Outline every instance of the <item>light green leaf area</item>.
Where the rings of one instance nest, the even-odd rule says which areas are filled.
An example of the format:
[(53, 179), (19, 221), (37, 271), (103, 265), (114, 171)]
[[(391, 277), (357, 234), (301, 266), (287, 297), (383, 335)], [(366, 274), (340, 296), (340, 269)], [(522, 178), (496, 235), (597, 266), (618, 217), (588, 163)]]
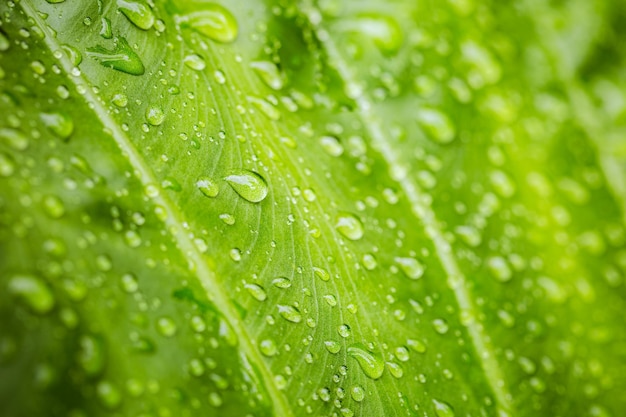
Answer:
[(623, 6), (618, 0), (554, 2), (438, 1), (262, 1), (22, 0), (0, 2), (0, 402), (3, 416), (431, 416), (620, 416), (626, 406), (626, 334), (625, 329), (626, 209), (626, 93)]

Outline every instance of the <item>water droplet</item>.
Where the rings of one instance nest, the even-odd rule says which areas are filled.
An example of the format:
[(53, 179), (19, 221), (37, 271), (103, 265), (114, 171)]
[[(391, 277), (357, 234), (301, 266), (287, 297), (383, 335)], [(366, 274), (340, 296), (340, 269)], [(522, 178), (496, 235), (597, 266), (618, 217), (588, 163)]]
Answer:
[(122, 400), (122, 394), (118, 387), (112, 383), (108, 381), (104, 380), (99, 382), (96, 388), (96, 393), (99, 400), (104, 407), (108, 409), (113, 409), (117, 408), (120, 404)]
[(46, 71), (46, 68), (42, 62), (38, 60), (34, 60), (36, 61), (31, 62), (30, 66), (34, 73), (40, 75), (44, 75)]
[(330, 274), (325, 269), (317, 267), (314, 267), (312, 268), (315, 275), (316, 276), (323, 281), (325, 281), (326, 282), (330, 280)]
[(357, 385), (358, 386), (353, 386), (351, 390), (351, 396), (354, 401), (359, 402), (363, 401), (365, 397), (365, 391), (362, 387)]
[(114, 40), (114, 48), (109, 50), (101, 46), (87, 48), (87, 55), (92, 58), (96, 59), (101, 65), (132, 75), (143, 75), (145, 72), (145, 68), (139, 57), (131, 48), (125, 38), (117, 36)]
[(91, 335), (85, 335), (80, 338), (80, 349), (77, 358), (79, 364), (85, 373), (89, 376), (96, 376), (101, 373), (104, 368), (105, 362), (104, 345), (102, 339)]
[(482, 242), (482, 238), (478, 230), (472, 226), (459, 226), (455, 228), (455, 231), (466, 244), (471, 247), (477, 247)]
[(265, 180), (262, 176), (255, 172), (247, 170), (239, 170), (224, 178), (235, 191), (243, 198), (248, 201), (255, 203), (264, 200), (268, 193), (268, 186)]
[(70, 137), (74, 130), (74, 125), (73, 121), (70, 117), (63, 113), (58, 113), (41, 113), (40, 118), (43, 124), (62, 140), (66, 140)]
[(214, 3), (203, 3), (203, 10), (191, 13), (181, 16), (176, 16), (176, 22), (184, 27), (190, 27), (197, 32), (213, 40), (224, 43), (228, 43), (232, 42), (237, 38), (238, 32), (238, 25), (233, 15), (226, 8)]
[(455, 417), (455, 415), (454, 411), (450, 405), (442, 401), (439, 401), (435, 399), (432, 399), (432, 401), (434, 408), (437, 417)]
[(219, 407), (223, 404), (223, 400), (221, 396), (216, 392), (211, 392), (208, 397), (208, 401), (211, 406), (215, 407)]
[(275, 356), (278, 352), (277, 346), (276, 345), (274, 341), (270, 339), (265, 339), (260, 342), (259, 347), (262, 354), (268, 357), (270, 357)]
[(54, 307), (55, 301), (54, 295), (45, 282), (39, 278), (32, 275), (15, 275), (8, 282), (8, 292), (19, 297), (35, 312), (41, 314), (48, 313)]
[(102, 16), (101, 21), (101, 29), (99, 33), (102, 38), (107, 39), (111, 39), (112, 37), (111, 21), (107, 18)]
[(497, 170), (490, 173), (489, 177), (490, 181), (494, 188), (497, 194), (504, 198), (508, 198), (514, 195), (516, 190), (515, 184), (508, 174), (499, 170)]
[(157, 126), (161, 125), (165, 118), (165, 113), (160, 107), (156, 106), (150, 106), (146, 111), (146, 119), (150, 125)]
[(388, 54), (395, 53), (401, 46), (403, 42), (403, 35), (401, 27), (395, 19), (390, 16), (379, 14), (361, 14), (358, 18), (353, 28), (372, 39), (374, 43), (383, 53)]
[(137, 291), (139, 286), (138, 283), (137, 279), (134, 275), (130, 274), (124, 274), (121, 278), (120, 282), (123, 290), (128, 293), (133, 293)]
[(284, 80), (282, 75), (276, 64), (268, 61), (255, 61), (250, 64), (252, 68), (259, 76), (267, 86), (275, 90), (279, 90), (283, 88), (284, 84)]
[(4, 152), (0, 152), (0, 177), (8, 177), (12, 175), (15, 171), (16, 166), (14, 161), (11, 156)]
[(272, 283), (275, 287), (279, 288), (284, 289), (291, 287), (292, 283), (291, 280), (285, 277), (278, 277), (273, 280)]
[(389, 371), (392, 376), (398, 379), (402, 377), (403, 375), (403, 371), (402, 367), (398, 364), (393, 362), (386, 362), (387, 367)]
[(366, 350), (362, 344), (355, 344), (347, 348), (348, 355), (356, 359), (359, 365), (367, 377), (374, 379), (377, 379), (381, 377), (384, 371), (384, 364), (381, 358), (377, 355)]
[(114, 95), (113, 96), (111, 100), (114, 105), (118, 107), (126, 107), (128, 103), (128, 99), (126, 95), (122, 93), (118, 93)]
[(440, 334), (445, 334), (449, 331), (449, 327), (447, 323), (444, 319), (435, 319), (431, 322), (436, 332)]
[(275, 121), (280, 119), (281, 114), (277, 108), (272, 104), (266, 100), (252, 96), (248, 96), (247, 98), (249, 102), (253, 104), (257, 109), (271, 120)]
[(205, 371), (205, 367), (201, 360), (197, 359), (198, 358), (194, 358), (190, 360), (189, 365), (189, 371), (191, 375), (198, 377), (204, 375)]
[(0, 140), (10, 147), (16, 150), (21, 151), (27, 149), (29, 145), (29, 141), (27, 137), (19, 131), (15, 129), (9, 128), (0, 128)]
[(48, 195), (43, 198), (43, 208), (45, 212), (50, 218), (57, 219), (61, 218), (65, 213), (65, 207), (62, 201), (56, 196)]
[(196, 182), (197, 187), (205, 196), (210, 197), (216, 197), (219, 192), (219, 188), (218, 184), (214, 182), (214, 181), (207, 177), (200, 177)]
[(425, 268), (417, 259), (410, 257), (397, 257), (393, 259), (399, 264), (400, 268), (408, 278), (415, 280), (420, 278), (423, 276)]
[(185, 57), (183, 61), (185, 65), (189, 68), (193, 70), (200, 71), (204, 70), (206, 67), (206, 63), (204, 59), (200, 55), (196, 54), (192, 54), (185, 56)]
[(82, 61), (82, 55), (79, 50), (72, 46), (68, 45), (62, 45), (61, 48), (65, 53), (74, 67), (77, 67)]
[(332, 354), (336, 354), (340, 351), (341, 347), (341, 345), (338, 341), (328, 340), (330, 341), (325, 341), (324, 344), (325, 348)]
[(490, 272), (498, 281), (502, 282), (506, 282), (512, 279), (513, 274), (511, 269), (507, 261), (503, 257), (495, 256), (488, 259), (487, 264), (488, 268)]
[(128, 1), (130, 0), (117, 0), (117, 5), (120, 11), (127, 17), (129, 21), (142, 30), (148, 30), (155, 24), (155, 17), (149, 6), (145, 2), (138, 0)]
[(207, 327), (205, 321), (202, 317), (198, 316), (193, 316), (190, 321), (190, 324), (193, 330), (198, 333), (201, 333), (205, 331)]
[(333, 136), (323, 136), (318, 140), (323, 150), (329, 155), (334, 157), (338, 157), (342, 155), (344, 151), (343, 147), (337, 138)]
[(287, 305), (278, 305), (279, 314), (285, 319), (291, 322), (296, 323), (301, 322), (302, 318), (300, 311), (295, 307)]
[(0, 52), (3, 52), (9, 49), (10, 45), (10, 41), (9, 40), (4, 33), (0, 32)]
[(422, 108), (417, 112), (417, 121), (429, 137), (439, 143), (444, 144), (451, 143), (456, 134), (456, 130), (450, 118), (444, 113), (436, 109)]
[(341, 337), (346, 338), (350, 336), (351, 332), (350, 326), (346, 325), (348, 324), (343, 324), (338, 327), (338, 332)]
[(267, 295), (263, 287), (257, 284), (245, 284), (244, 286), (249, 293), (257, 300), (259, 301), (263, 301), (267, 299)]
[(335, 296), (331, 294), (326, 294), (328, 295), (324, 295), (323, 298), (329, 306), (334, 307), (337, 305), (337, 300)]
[(232, 260), (236, 262), (239, 262), (241, 259), (241, 250), (237, 248), (234, 248), (229, 251), (229, 255)]
[(404, 362), (408, 361), (410, 358), (409, 352), (407, 348), (403, 346), (400, 346), (396, 348), (394, 353), (395, 353), (396, 358), (401, 361)]
[(336, 229), (345, 237), (351, 240), (358, 240), (362, 238), (364, 233), (363, 225), (361, 221), (355, 216), (351, 214), (347, 213), (341, 213), (337, 218), (335, 225)]
[(169, 317), (162, 317), (157, 320), (157, 329), (159, 333), (163, 336), (167, 337), (171, 337), (175, 335), (177, 331), (177, 326), (173, 319)]
[(377, 266), (377, 261), (374, 255), (370, 253), (367, 253), (363, 255), (362, 260), (363, 265), (366, 269), (370, 271), (376, 268)]
[(234, 216), (230, 214), (226, 213), (223, 213), (219, 215), (219, 218), (227, 225), (234, 225), (236, 220)]

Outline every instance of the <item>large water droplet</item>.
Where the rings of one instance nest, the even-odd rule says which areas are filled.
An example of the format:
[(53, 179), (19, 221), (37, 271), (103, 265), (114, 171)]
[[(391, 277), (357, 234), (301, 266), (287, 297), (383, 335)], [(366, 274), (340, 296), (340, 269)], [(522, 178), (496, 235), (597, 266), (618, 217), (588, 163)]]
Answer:
[(341, 213), (337, 218), (335, 225), (336, 229), (345, 237), (351, 240), (358, 240), (362, 238), (364, 233), (363, 225), (361, 221), (355, 216), (351, 214), (347, 213)]
[(279, 90), (283, 88), (284, 84), (284, 80), (282, 75), (276, 64), (268, 61), (255, 61), (250, 64), (252, 68), (259, 76), (267, 86), (275, 90)]
[(265, 199), (268, 193), (268, 186), (265, 180), (262, 176), (255, 172), (247, 170), (239, 170), (224, 178), (229, 184), (241, 197), (250, 202), (257, 203)]
[(298, 323), (302, 321), (302, 316), (299, 310), (295, 307), (288, 305), (278, 305), (279, 314), (285, 319), (289, 321), (294, 323)]
[(40, 118), (44, 125), (49, 129), (57, 136), (61, 139), (66, 140), (70, 137), (74, 130), (74, 124), (72, 119), (68, 115), (61, 113), (54, 112), (52, 113), (41, 113)]
[(410, 257), (396, 257), (394, 260), (399, 264), (400, 268), (408, 278), (415, 280), (421, 278), (424, 273), (424, 267), (417, 259)]
[(194, 12), (180, 16), (176, 16), (176, 22), (180, 24), (184, 27), (190, 27), (197, 32), (213, 40), (224, 43), (228, 43), (232, 42), (237, 38), (238, 32), (238, 25), (236, 20), (232, 14), (226, 9), (220, 5), (213, 3), (204, 3), (203, 10)]
[(54, 307), (55, 301), (54, 295), (45, 282), (39, 278), (32, 275), (15, 275), (9, 280), (8, 287), (9, 293), (19, 297), (35, 312), (41, 314), (48, 313)]
[(117, 5), (120, 11), (127, 17), (129, 21), (142, 30), (148, 30), (155, 24), (155, 17), (149, 6), (145, 2), (138, 0), (128, 1), (130, 0), (117, 0)]
[(114, 40), (114, 48), (110, 50), (100, 46), (87, 48), (87, 55), (92, 58), (96, 59), (102, 65), (132, 75), (143, 75), (145, 72), (145, 68), (140, 58), (131, 48), (125, 38), (117, 36)]
[(377, 379), (381, 377), (384, 371), (384, 363), (380, 356), (370, 352), (361, 344), (355, 344), (347, 348), (347, 352), (351, 357), (355, 358), (366, 376), (373, 379)]

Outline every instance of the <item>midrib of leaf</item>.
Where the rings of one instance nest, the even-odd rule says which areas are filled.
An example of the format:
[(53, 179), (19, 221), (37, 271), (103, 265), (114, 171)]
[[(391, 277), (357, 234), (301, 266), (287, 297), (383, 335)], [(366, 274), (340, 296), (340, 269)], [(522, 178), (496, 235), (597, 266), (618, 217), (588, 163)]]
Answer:
[[(461, 312), (468, 313), (472, 319), (459, 321), (466, 327), (481, 363), (482, 368), (498, 404), (500, 413), (513, 414), (513, 408), (510, 394), (504, 384), (503, 373), (495, 357), (495, 351), (477, 318), (479, 312), (475, 305), (465, 277), (461, 270), (448, 242), (445, 238), (440, 227), (440, 223), (431, 207), (424, 203), (420, 198), (423, 192), (417, 183), (408, 175), (401, 178), (392, 175), (393, 180), (397, 182), (409, 201), (413, 215), (424, 225), (427, 236), (432, 240), (436, 253), (448, 278), (449, 286), (453, 291)], [(356, 85), (356, 80), (329, 33), (321, 27), (322, 13), (309, 1), (305, 0), (302, 9), (330, 61), (344, 82), (345, 86)], [(371, 111), (373, 105), (366, 93), (362, 92), (353, 98), (360, 118), (374, 145), (390, 167), (400, 165), (400, 157), (389, 143), (376, 116)]]
[[(295, 415), (276, 385), (270, 370), (256, 348), (228, 295), (217, 278), (215, 272), (211, 270), (185, 231), (184, 221), (181, 214), (164, 194), (160, 192), (157, 196), (152, 198), (153, 202), (160, 205), (165, 211), (167, 215), (164, 221), (164, 225), (174, 240), (204, 289), (208, 298), (215, 304), (237, 336), (239, 343), (239, 349), (255, 364), (260, 372), (265, 388), (271, 399), (275, 411), (275, 415), (289, 417)], [(144, 187), (152, 185), (158, 187), (158, 183), (152, 171), (147, 164), (129, 138), (109, 113), (83, 76), (70, 76), (73, 66), (67, 57), (61, 54), (58, 61), (65, 73), (78, 90), (84, 90), (82, 97), (105, 128), (134, 169), (134, 173)], [(22, 1), (20, 5), (26, 14), (37, 24), (44, 34), (44, 42), (51, 52), (61, 50), (61, 46), (33, 6), (27, 1)]]

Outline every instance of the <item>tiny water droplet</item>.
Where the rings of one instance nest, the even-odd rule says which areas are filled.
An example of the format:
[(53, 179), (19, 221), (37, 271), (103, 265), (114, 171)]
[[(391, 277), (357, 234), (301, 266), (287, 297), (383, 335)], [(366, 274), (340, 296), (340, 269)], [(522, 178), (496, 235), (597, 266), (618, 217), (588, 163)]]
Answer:
[(205, 196), (210, 197), (216, 197), (219, 192), (219, 188), (218, 184), (214, 182), (214, 181), (207, 177), (200, 177), (196, 182), (197, 187)]
[(454, 411), (450, 405), (442, 401), (436, 400), (437, 399), (432, 399), (432, 401), (434, 408), (437, 417), (455, 417), (455, 415)]
[(110, 50), (100, 46), (87, 48), (87, 55), (92, 58), (97, 60), (101, 65), (132, 75), (143, 75), (145, 72), (145, 68), (139, 57), (131, 48), (125, 38), (117, 36), (114, 40), (114, 48)]
[(201, 34), (215, 41), (223, 43), (231, 43), (237, 38), (238, 32), (238, 24), (232, 13), (222, 6), (215, 3), (203, 3), (203, 10), (198, 11), (181, 16), (176, 16), (176, 22), (184, 27), (189, 27)]
[(268, 186), (265, 180), (262, 176), (255, 172), (247, 170), (239, 170), (224, 178), (237, 194), (249, 202), (257, 203), (265, 199), (268, 193)]
[(400, 268), (408, 278), (415, 280), (420, 278), (423, 276), (425, 268), (417, 259), (410, 257), (394, 257), (395, 262), (399, 264)]
[(157, 126), (161, 125), (165, 119), (165, 114), (162, 108), (155, 106), (150, 106), (146, 111), (146, 119), (150, 125)]
[(345, 237), (351, 240), (358, 240), (362, 238), (364, 234), (363, 224), (357, 217), (351, 214), (347, 213), (341, 213), (337, 218), (335, 224), (336, 229)]
[(19, 131), (15, 129), (9, 128), (0, 128), (0, 140), (10, 147), (18, 151), (22, 151), (28, 148), (29, 144), (29, 140), (24, 134)]
[(360, 343), (349, 346), (347, 350), (348, 355), (356, 359), (359, 365), (366, 376), (372, 379), (377, 379), (381, 377), (384, 371), (384, 364), (381, 358), (376, 354), (370, 352)]
[(267, 299), (267, 295), (263, 287), (257, 284), (245, 284), (244, 286), (249, 293), (257, 300), (259, 301), (263, 301)]
[(20, 297), (35, 313), (44, 314), (51, 311), (55, 304), (55, 299), (53, 293), (45, 282), (39, 278), (32, 275), (16, 275), (11, 277), (8, 283), (8, 291), (15, 296)]
[(449, 331), (449, 327), (447, 323), (444, 319), (433, 319), (432, 324), (435, 330), (436, 331), (440, 334), (445, 334)]
[(61, 113), (54, 112), (52, 113), (41, 113), (40, 118), (43, 124), (62, 140), (66, 140), (70, 137), (74, 130), (74, 124), (72, 119), (68, 115)]
[(227, 213), (223, 213), (219, 215), (219, 218), (227, 225), (234, 225), (236, 221), (235, 217), (232, 215)]
[(128, 19), (132, 23), (137, 27), (143, 30), (148, 30), (155, 24), (155, 17), (148, 4), (140, 0), (117, 0), (117, 4), (118, 8)]
[(278, 305), (279, 314), (285, 319), (291, 322), (296, 323), (301, 322), (302, 318), (300, 311), (295, 307), (287, 305)]
[(333, 136), (323, 136), (318, 140), (323, 150), (329, 155), (334, 157), (338, 157), (342, 155), (344, 151), (343, 147), (337, 138)]
[(251, 68), (255, 71), (266, 85), (274, 90), (279, 90), (283, 88), (284, 84), (284, 80), (282, 75), (276, 64), (272, 62), (266, 61), (255, 61), (250, 64)]
[(490, 272), (498, 281), (503, 282), (507, 282), (511, 280), (513, 273), (507, 261), (503, 257), (495, 256), (488, 259), (487, 266)]

